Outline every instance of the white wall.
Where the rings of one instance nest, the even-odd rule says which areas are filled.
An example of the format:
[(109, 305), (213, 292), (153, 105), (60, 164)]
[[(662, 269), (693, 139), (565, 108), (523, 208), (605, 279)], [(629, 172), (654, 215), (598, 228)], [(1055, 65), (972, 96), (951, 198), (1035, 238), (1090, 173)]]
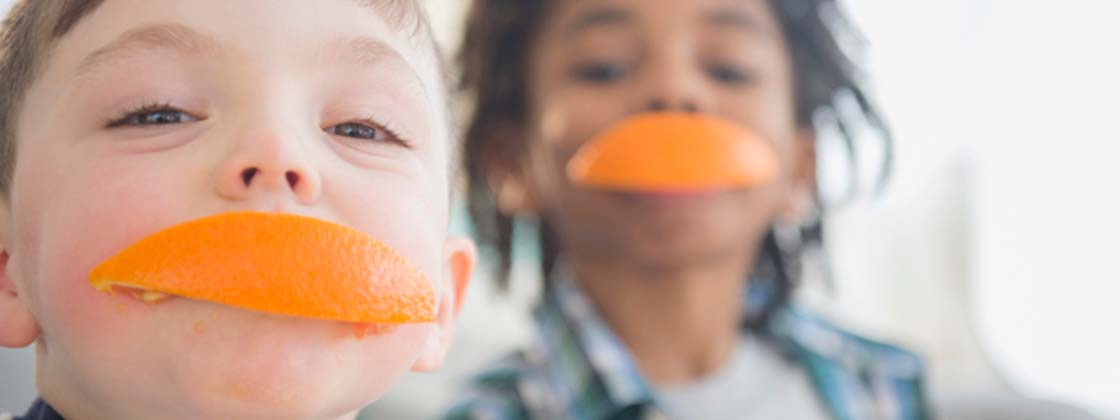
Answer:
[(979, 292), (980, 325), (987, 345), (1010, 380), (1028, 392), (1085, 402), (1120, 418), (1120, 368), (1115, 361), (1120, 352), (1120, 267), (1117, 263), (1120, 205), (1118, 194), (1120, 138), (1116, 128), (1117, 101), (1120, 96), (1120, 56), (1114, 43), (1120, 36), (1115, 19), (1120, 13), (1120, 3), (1105, 1), (997, 0), (990, 35), (975, 88), (988, 90), (973, 109), (975, 115), (991, 115), (991, 123), (979, 124), (983, 159), (976, 207)]
[(834, 316), (867, 332), (901, 342), (925, 353), (930, 362), (934, 390), (995, 390), (1002, 386), (982, 356), (972, 329), (968, 302), (974, 256), (969, 239), (971, 226), (970, 208), (976, 196), (967, 185), (974, 180), (976, 160), (965, 125), (969, 115), (963, 106), (976, 96), (964, 82), (975, 65), (976, 53), (971, 46), (987, 22), (986, 0), (903, 1), (891, 0), (849, 0), (849, 10), (868, 37), (870, 69), (878, 97), (897, 135), (897, 171), (886, 194), (880, 199), (849, 207), (833, 217), (830, 242), (839, 290), (834, 300), (824, 304)]
[[(1115, 103), (1120, 94), (1120, 60), (1113, 43), (1120, 35), (1115, 19), (1120, 3), (1089, 0), (1058, 2), (1039, 0), (956, 0), (944, 1), (850, 0), (873, 43), (872, 59), (880, 93), (899, 132), (900, 174), (887, 199), (838, 216), (834, 246), (842, 291), (835, 305), (843, 318), (918, 346), (931, 356), (935, 390), (991, 390), (1007, 385), (1031, 395), (1078, 403), (1120, 419), (1120, 368), (1113, 362), (1120, 351), (1120, 336), (1111, 321), (1120, 319), (1120, 272), (1113, 255), (1120, 229), (1116, 180), (1120, 180), (1120, 167), (1115, 163), (1120, 137), (1115, 128)], [(992, 370), (986, 358), (994, 359), (997, 371)]]

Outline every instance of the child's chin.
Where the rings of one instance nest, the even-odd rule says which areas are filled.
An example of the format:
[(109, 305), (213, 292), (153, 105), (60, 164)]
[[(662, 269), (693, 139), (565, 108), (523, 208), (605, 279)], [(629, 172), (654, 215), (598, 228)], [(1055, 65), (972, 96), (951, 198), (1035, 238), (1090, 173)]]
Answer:
[(173, 299), (156, 305), (161, 319), (173, 330), (163, 334), (162, 351), (179, 348), (179, 352), (159, 357), (172, 366), (172, 382), (178, 384), (195, 408), (219, 410), (214, 415), (225, 418), (315, 418), (327, 411), (340, 416), (371, 402), (381, 395), (409, 369), (419, 354), (430, 324), (407, 325), (391, 328), (358, 328), (350, 323), (305, 319), (260, 313), (184, 299)]
[(218, 418), (241, 419), (314, 419), (334, 420), (361, 409), (365, 404), (354, 397), (344, 401), (336, 399), (328, 400), (321, 397), (303, 396), (287, 397), (282, 401), (239, 398), (210, 394), (201, 394), (191, 398), (185, 411), (192, 414), (183, 418)]

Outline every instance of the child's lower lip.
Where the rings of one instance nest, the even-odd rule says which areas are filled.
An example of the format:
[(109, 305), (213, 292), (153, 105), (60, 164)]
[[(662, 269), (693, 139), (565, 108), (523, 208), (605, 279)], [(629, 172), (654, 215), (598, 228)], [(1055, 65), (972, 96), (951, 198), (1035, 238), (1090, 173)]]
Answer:
[(710, 190), (671, 191), (643, 192), (633, 192), (621, 193), (625, 197), (641, 201), (656, 202), (677, 202), (703, 200), (714, 198), (723, 191), (716, 189)]
[[(393, 332), (400, 326), (395, 324), (371, 323), (359, 323), (340, 321), (327, 321), (330, 322), (337, 322), (350, 328), (354, 337), (358, 339), (363, 339), (367, 337), (381, 335)], [(143, 290), (129, 287), (115, 286), (114, 290), (121, 292), (130, 298), (144, 304), (152, 305), (165, 302), (179, 298), (178, 296), (155, 291)]]

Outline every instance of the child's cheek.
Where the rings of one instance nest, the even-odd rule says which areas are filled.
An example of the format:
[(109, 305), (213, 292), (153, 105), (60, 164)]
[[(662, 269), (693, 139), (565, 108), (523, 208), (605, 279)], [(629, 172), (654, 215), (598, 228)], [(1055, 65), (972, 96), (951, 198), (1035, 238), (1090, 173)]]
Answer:
[(74, 270), (60, 270), (56, 272), (44, 272), (44, 279), (48, 287), (47, 293), (50, 297), (44, 299), (44, 305), (47, 313), (56, 318), (47, 331), (48, 345), (52, 338), (49, 334), (54, 333), (76, 347), (101, 352), (107, 350), (112, 353), (121, 354), (121, 349), (131, 347), (128, 343), (154, 339), (154, 337), (139, 337), (146, 329), (138, 325), (141, 320), (151, 318), (151, 312), (157, 309), (122, 295), (111, 295), (95, 290), (81, 273)]
[(343, 221), (392, 247), (420, 270), (438, 290), (443, 272), (443, 241), (446, 237), (446, 192), (440, 191), (421, 179), (410, 179), (406, 182), (389, 182), (373, 180), (341, 172), (334, 175), (334, 197), (341, 197), (330, 204)]
[(351, 389), (355, 391), (355, 396), (359, 402), (371, 401), (381, 396), (409, 370), (421, 354), (428, 339), (434, 332), (435, 326), (431, 324), (401, 326), (385, 333), (355, 341), (356, 347), (352, 352), (352, 358), (341, 357), (337, 360), (339, 374), (347, 377)]
[(147, 305), (123, 294), (111, 294), (98, 291), (91, 285), (89, 275), (92, 268), (130, 243), (144, 236), (161, 222), (157, 217), (175, 214), (167, 209), (143, 208), (157, 206), (152, 204), (129, 207), (106, 199), (96, 200), (90, 199), (83, 206), (74, 201), (46, 209), (34, 235), (37, 245), (35, 249), (33, 276), (41, 286), (44, 315), (53, 318), (44, 328), (47, 342), (63, 340), (76, 351), (106, 352), (126, 357), (134, 350), (143, 349), (143, 343), (160, 338), (151, 336), (153, 315), (160, 309), (155, 305)]

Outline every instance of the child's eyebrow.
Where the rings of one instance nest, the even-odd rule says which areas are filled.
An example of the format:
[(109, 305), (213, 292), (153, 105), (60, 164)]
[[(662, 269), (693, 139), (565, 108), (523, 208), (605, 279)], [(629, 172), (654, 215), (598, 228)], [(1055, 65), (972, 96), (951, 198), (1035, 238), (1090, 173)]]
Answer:
[(407, 64), (407, 60), (394, 48), (385, 42), (373, 38), (362, 36), (358, 36), (350, 38), (340, 38), (328, 44), (324, 50), (323, 58), (326, 64), (336, 64), (340, 62), (350, 64), (362, 66), (370, 66), (391, 63)]
[(621, 9), (606, 7), (602, 7), (593, 9), (581, 15), (569, 24), (563, 31), (566, 37), (572, 37), (579, 33), (595, 27), (631, 23), (635, 18), (633, 14)]
[(108, 62), (114, 61), (122, 56), (145, 52), (170, 51), (188, 55), (204, 55), (215, 54), (224, 49), (220, 43), (213, 38), (202, 34), (188, 27), (178, 24), (162, 23), (143, 26), (129, 30), (106, 45), (98, 49), (82, 60), (78, 67), (78, 75)]
[(409, 88), (419, 89), (415, 92), (427, 98), (429, 92), (418, 71), (397, 49), (385, 42), (374, 38), (363, 36), (343, 37), (328, 43), (322, 51), (321, 64), (328, 68), (340, 64), (345, 64), (360, 67), (367, 67), (375, 74), (389, 70), (395, 70), (406, 75), (408, 79), (403, 85)]
[[(104, 46), (91, 53), (80, 62), (77, 73), (79, 77), (95, 68), (111, 63), (128, 56), (152, 52), (168, 51), (186, 55), (215, 55), (231, 49), (214, 38), (180, 24), (168, 23), (160, 23), (137, 27), (126, 32)], [(418, 87), (421, 94), (427, 94), (427, 88), (418, 75), (416, 70), (400, 52), (385, 42), (369, 37), (358, 36), (350, 38), (341, 38), (330, 43), (322, 50), (321, 65), (331, 66), (343, 63), (357, 66), (399, 69), (410, 76), (409, 87)]]
[(763, 27), (755, 16), (739, 10), (728, 8), (723, 9), (719, 9), (706, 13), (703, 18), (706, 24), (715, 27), (720, 27), (737, 30), (744, 32), (753, 34), (759, 32), (765, 32)]

